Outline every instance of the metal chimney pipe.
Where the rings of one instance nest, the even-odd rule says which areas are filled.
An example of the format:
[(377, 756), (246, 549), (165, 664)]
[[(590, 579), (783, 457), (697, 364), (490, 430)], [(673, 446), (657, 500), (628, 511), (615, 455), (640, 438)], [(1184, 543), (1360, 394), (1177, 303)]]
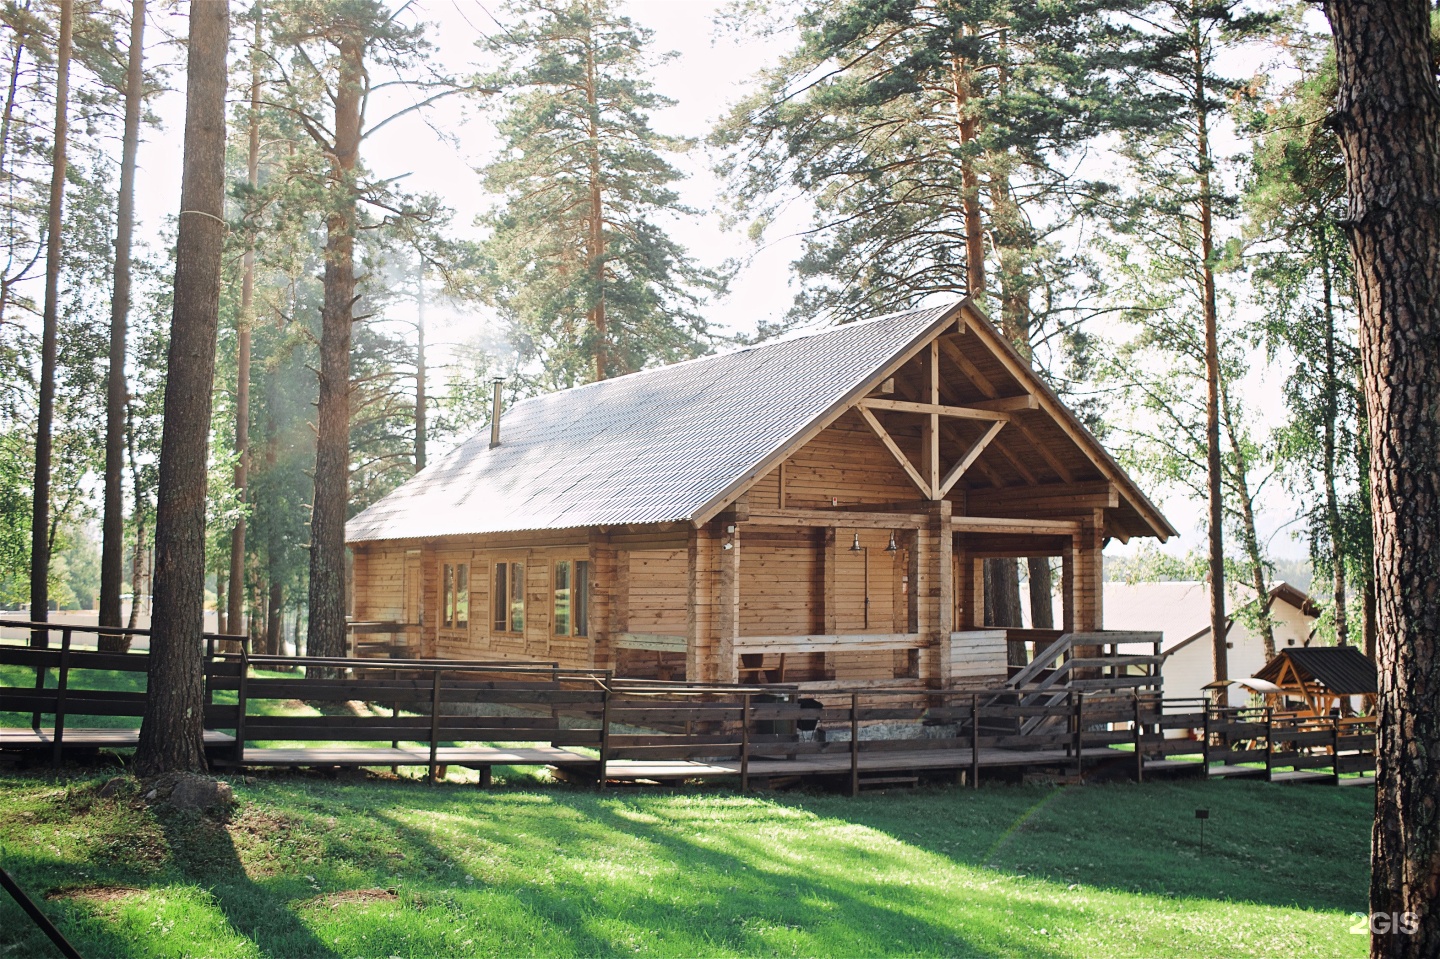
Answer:
[(500, 423), (502, 407), (502, 387), (505, 381), (504, 377), (497, 376), (492, 378), (493, 389), (490, 448), (494, 448), (500, 445)]

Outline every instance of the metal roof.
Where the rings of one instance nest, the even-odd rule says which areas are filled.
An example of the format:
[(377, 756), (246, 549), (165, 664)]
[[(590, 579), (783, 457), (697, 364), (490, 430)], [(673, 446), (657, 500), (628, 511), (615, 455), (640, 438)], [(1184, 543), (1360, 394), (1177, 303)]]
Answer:
[(1255, 678), (1272, 681), (1279, 678), (1282, 660), (1287, 656), (1300, 673), (1323, 684), (1329, 692), (1342, 695), (1367, 694), (1378, 694), (1378, 677), (1375, 664), (1356, 648), (1348, 645), (1332, 647), (1298, 647), (1282, 650), (1275, 658), (1256, 674)]
[(690, 521), (799, 434), (859, 392), (910, 349), (953, 319), (958, 303), (899, 314), (639, 372), (521, 401), (502, 414), (500, 446), (490, 449), (488, 426), (347, 523), (347, 542)]

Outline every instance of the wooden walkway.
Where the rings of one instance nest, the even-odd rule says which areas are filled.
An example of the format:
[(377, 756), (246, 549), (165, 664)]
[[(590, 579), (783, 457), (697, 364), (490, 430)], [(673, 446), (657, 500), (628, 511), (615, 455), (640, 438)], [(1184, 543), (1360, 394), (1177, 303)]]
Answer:
[[(83, 749), (98, 748), (132, 748), (139, 744), (139, 728), (65, 728), (62, 735), (63, 747)], [(0, 749), (28, 749), (53, 748), (55, 741), (53, 727), (42, 727), (38, 730), (30, 728), (0, 728)], [(205, 730), (203, 734), (206, 746), (221, 746), (234, 744), (234, 736), (218, 730)]]
[[(335, 747), (248, 747), (242, 760), (218, 759), (215, 765), (227, 767), (321, 767), (334, 766), (357, 767), (426, 766), (433, 762), (429, 746), (413, 747), (382, 747), (343, 746)], [(434, 761), (442, 765), (453, 765), (469, 768), (479, 766), (547, 766), (559, 768), (581, 767), (594, 768), (597, 764), (595, 757), (553, 746), (508, 748), (485, 746), (442, 746), (435, 749)]]
[[(1223, 709), (1201, 701), (1167, 699), (1156, 693), (1070, 690), (1035, 695), (1016, 689), (868, 689), (802, 693), (797, 687), (676, 683), (618, 678), (606, 670), (567, 669), (552, 663), (251, 657), (241, 637), (238, 654), (224, 652), (216, 635), (205, 650), (205, 740), (212, 764), (229, 768), (427, 767), (432, 780), (448, 765), (476, 769), (484, 785), (493, 766), (546, 766), (577, 780), (598, 783), (736, 780), (770, 782), (848, 776), (852, 794), (866, 785), (918, 782), (921, 775), (961, 774), (974, 786), (990, 771), (1044, 770), (1072, 782), (1089, 775), (1144, 777), (1151, 774), (1265, 778), (1271, 781), (1365, 783), (1351, 776), (1374, 770), (1374, 719), (1296, 716), (1265, 709)], [(0, 643), (0, 664), (34, 669), (35, 681), (0, 686), (0, 711), (53, 719), (53, 727), (0, 729), (0, 759), (46, 751), (58, 767), (66, 750), (123, 749), (138, 745), (138, 729), (71, 727), (66, 718), (143, 716), (146, 693), (85, 686), (95, 670), (148, 672), (148, 652), (107, 653), (72, 642), (85, 628), (27, 624), (61, 633), (59, 648)], [(318, 707), (305, 716), (289, 706), (298, 701)]]
[[(747, 776), (754, 779), (846, 775), (851, 773), (852, 765), (848, 754), (800, 756), (794, 759), (752, 759), (746, 764), (736, 761), (701, 761), (611, 760), (606, 763), (606, 778), (620, 781), (698, 779)], [(856, 765), (860, 773), (957, 771), (971, 768), (973, 756), (968, 749), (904, 750), (861, 753)], [(1061, 750), (1012, 750), (989, 748), (980, 750), (979, 765), (987, 768), (1074, 765), (1075, 759)], [(1125, 758), (1123, 753), (1112, 751), (1112, 756), (1085, 755), (1086, 765), (1092, 765), (1098, 761)]]

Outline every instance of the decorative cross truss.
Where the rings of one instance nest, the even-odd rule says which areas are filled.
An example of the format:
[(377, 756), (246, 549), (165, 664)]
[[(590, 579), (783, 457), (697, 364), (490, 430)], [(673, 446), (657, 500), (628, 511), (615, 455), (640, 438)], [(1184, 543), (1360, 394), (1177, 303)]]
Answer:
[[(931, 341), (927, 358), (928, 402), (918, 402), (872, 397), (860, 400), (856, 409), (911, 480), (927, 499), (942, 500), (975, 463), (1016, 411), (1037, 408), (1036, 398), (1030, 394), (984, 400), (965, 406), (946, 405), (941, 402), (939, 384), (938, 342)], [(942, 417), (989, 422), (984, 432), (948, 469), (943, 469), (940, 448)], [(917, 466), (904, 451), (876, 415), (878, 411), (925, 416), (922, 426), (921, 463)]]

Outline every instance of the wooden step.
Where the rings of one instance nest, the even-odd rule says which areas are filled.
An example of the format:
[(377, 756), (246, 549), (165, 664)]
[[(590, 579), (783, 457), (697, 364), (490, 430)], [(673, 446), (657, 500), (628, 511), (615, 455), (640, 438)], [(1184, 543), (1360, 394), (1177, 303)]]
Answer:
[(918, 786), (919, 776), (885, 776), (883, 777), (861, 777), (858, 781), (860, 787), (900, 785), (911, 787)]

